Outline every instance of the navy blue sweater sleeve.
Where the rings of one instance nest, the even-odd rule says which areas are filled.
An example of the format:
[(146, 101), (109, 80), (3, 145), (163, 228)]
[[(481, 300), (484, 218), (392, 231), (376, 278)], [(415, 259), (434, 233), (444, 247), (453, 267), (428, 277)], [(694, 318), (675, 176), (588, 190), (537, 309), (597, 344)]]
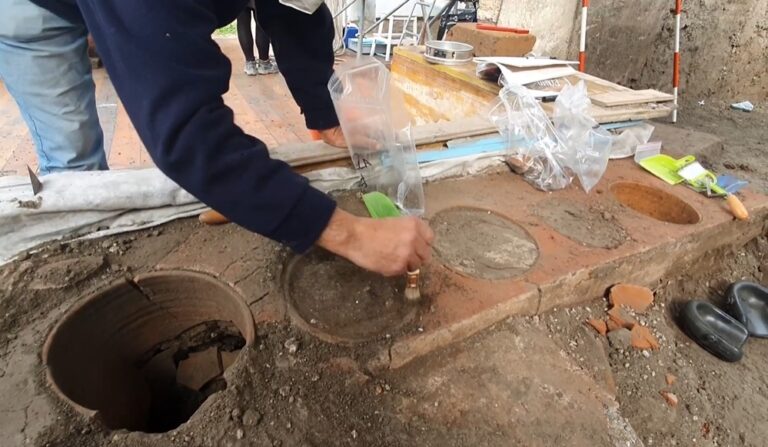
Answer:
[(222, 95), (228, 90), (231, 65), (210, 36), (220, 21), (216, 9), (218, 0), (77, 0), (84, 19), (95, 40), (107, 70), (133, 124), (156, 164), (163, 172), (196, 197), (243, 227), (283, 243), (298, 251), (305, 251), (319, 238), (335, 208), (335, 203), (326, 195), (310, 186), (305, 178), (293, 172), (287, 164), (270, 158), (265, 145), (257, 139), (246, 134), (234, 124), (233, 113), (223, 102)]

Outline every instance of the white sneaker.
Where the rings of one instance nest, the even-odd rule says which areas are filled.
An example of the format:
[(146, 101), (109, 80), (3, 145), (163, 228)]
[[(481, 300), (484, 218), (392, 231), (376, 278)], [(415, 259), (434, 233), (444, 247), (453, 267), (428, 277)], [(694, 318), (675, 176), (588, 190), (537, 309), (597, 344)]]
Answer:
[(274, 74), (279, 72), (277, 65), (272, 60), (262, 61), (257, 61), (257, 66), (258, 74), (263, 75)]
[(244, 72), (249, 76), (254, 76), (258, 74), (259, 74), (257, 62), (255, 61), (246, 61)]

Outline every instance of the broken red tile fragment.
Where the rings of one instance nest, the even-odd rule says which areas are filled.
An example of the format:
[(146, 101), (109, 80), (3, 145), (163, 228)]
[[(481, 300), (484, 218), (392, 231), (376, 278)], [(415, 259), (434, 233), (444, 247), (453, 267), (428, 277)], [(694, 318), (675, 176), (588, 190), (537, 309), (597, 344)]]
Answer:
[(604, 336), (606, 335), (608, 330), (606, 322), (602, 320), (594, 319), (591, 319), (587, 320), (587, 324), (588, 324), (597, 331), (600, 335)]
[(609, 301), (612, 306), (616, 307), (621, 306), (625, 306), (637, 312), (643, 313), (653, 304), (654, 298), (653, 292), (648, 288), (640, 286), (628, 284), (617, 284), (611, 288), (609, 296)]
[(661, 391), (660, 393), (665, 400), (671, 407), (675, 407), (678, 405), (679, 401), (678, 397), (675, 394), (668, 391)]
[(665, 374), (665, 378), (667, 385), (671, 386), (672, 385), (676, 382), (677, 378), (676, 376), (670, 373)]
[(635, 326), (636, 322), (621, 306), (613, 306), (607, 313), (610, 319), (619, 326), (624, 328), (631, 329)]
[(637, 324), (631, 329), (631, 343), (634, 348), (639, 349), (652, 349), (654, 350), (659, 349), (660, 346), (656, 338), (647, 327)]
[(617, 323), (610, 319), (608, 319), (607, 321), (606, 319), (607, 332), (612, 332), (619, 329), (623, 328), (623, 327), (617, 324)]

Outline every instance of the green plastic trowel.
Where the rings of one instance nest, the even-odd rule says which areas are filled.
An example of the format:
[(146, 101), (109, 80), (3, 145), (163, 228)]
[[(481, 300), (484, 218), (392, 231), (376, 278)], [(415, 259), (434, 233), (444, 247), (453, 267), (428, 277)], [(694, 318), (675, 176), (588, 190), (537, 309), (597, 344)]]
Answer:
[(688, 165), (696, 161), (695, 157), (691, 155), (678, 159), (662, 154), (658, 154), (643, 159), (637, 162), (642, 167), (657, 177), (672, 185), (676, 185), (686, 180), (678, 172)]
[(378, 219), (383, 218), (398, 217), (402, 215), (402, 214), (394, 202), (386, 195), (380, 192), (374, 191), (363, 195), (363, 201), (371, 217)]

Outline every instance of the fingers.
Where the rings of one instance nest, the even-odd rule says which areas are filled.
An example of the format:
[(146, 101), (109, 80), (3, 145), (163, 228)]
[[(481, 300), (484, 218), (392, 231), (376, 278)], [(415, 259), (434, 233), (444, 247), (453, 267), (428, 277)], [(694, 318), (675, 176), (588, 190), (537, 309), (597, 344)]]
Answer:
[(434, 233), (430, 226), (426, 223), (422, 221), (419, 221), (420, 224), (418, 228), (420, 235), (425, 241), (429, 245), (433, 244), (434, 238)]
[(414, 252), (409, 259), (407, 263), (407, 271), (405, 272), (401, 272), (401, 274), (403, 273), (416, 271), (416, 270), (420, 269), (423, 263), (422, 260), (419, 255)]

